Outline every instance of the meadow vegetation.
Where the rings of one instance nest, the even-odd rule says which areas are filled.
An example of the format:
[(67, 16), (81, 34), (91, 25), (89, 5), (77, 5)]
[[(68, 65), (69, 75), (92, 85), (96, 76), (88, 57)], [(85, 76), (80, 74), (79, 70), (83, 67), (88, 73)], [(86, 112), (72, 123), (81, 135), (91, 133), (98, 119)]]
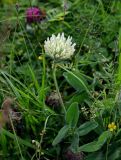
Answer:
[(0, 159), (3, 160), (121, 160), (121, 68), (121, 0), (27, 0), (2, 0), (0, 3), (0, 107)]

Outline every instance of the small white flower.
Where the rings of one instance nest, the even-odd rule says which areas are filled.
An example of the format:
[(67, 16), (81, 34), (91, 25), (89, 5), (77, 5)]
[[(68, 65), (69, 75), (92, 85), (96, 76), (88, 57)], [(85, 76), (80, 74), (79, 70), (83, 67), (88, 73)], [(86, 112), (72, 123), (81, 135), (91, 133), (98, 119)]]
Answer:
[(72, 45), (72, 37), (69, 36), (67, 39), (65, 38), (64, 33), (60, 34), (60, 32), (57, 36), (53, 35), (49, 38), (48, 37), (44, 44), (45, 54), (46, 54), (52, 58), (53, 59), (67, 59), (72, 58), (70, 57), (74, 54), (75, 48), (74, 48), (76, 44), (74, 42)]
[(35, 140), (32, 140), (32, 143), (35, 143)]

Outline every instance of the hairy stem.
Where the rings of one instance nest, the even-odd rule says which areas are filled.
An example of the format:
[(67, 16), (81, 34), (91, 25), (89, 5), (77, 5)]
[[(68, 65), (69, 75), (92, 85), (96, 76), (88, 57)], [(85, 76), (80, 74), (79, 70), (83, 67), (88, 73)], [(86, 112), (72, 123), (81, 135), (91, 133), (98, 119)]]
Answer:
[(56, 66), (54, 62), (53, 67), (53, 76), (54, 82), (56, 89), (57, 92), (59, 97), (60, 103), (62, 107), (65, 114), (66, 114), (66, 110), (61, 96), (58, 85), (56, 77)]

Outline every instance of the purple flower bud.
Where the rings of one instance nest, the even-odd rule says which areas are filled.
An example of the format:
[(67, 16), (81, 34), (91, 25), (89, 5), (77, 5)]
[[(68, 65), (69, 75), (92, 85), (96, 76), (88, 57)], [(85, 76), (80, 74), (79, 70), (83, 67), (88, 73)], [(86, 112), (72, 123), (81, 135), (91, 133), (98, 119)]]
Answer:
[(27, 23), (40, 22), (44, 17), (45, 19), (45, 12), (41, 11), (38, 7), (30, 7), (32, 8), (28, 8), (26, 11), (26, 17)]
[(65, 156), (66, 160), (84, 160), (84, 156), (83, 152), (75, 153), (74, 153), (70, 150), (67, 151)]

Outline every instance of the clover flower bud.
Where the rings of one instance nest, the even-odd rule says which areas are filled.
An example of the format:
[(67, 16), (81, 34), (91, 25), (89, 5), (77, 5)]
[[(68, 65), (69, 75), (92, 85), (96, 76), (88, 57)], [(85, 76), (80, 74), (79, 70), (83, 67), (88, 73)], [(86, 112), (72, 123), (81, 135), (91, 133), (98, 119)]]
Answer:
[(45, 12), (40, 10), (38, 7), (31, 7), (27, 9), (26, 12), (26, 17), (27, 23), (40, 22), (44, 17), (45, 19)]

